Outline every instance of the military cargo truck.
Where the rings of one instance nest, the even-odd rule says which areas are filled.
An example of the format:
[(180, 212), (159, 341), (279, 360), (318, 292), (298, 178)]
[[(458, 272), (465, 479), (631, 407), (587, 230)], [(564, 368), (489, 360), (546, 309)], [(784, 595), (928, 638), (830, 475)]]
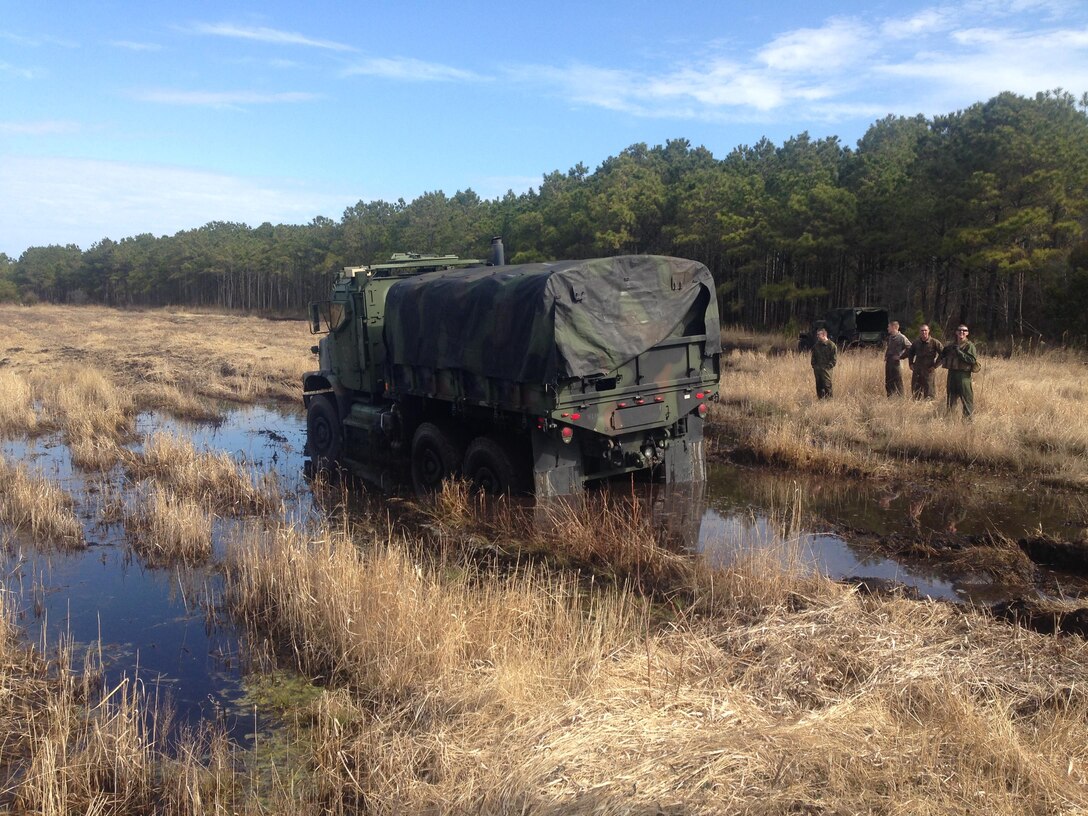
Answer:
[(823, 318), (814, 320), (809, 331), (800, 333), (798, 344), (799, 351), (809, 350), (814, 346), (816, 331), (822, 328), (827, 330), (829, 339), (843, 349), (868, 346), (878, 346), (886, 341), (889, 318), (888, 309), (881, 307), (846, 307), (829, 310)]
[(493, 492), (533, 492), (542, 497), (581, 492), (584, 482), (646, 469), (676, 484), (704, 479), (703, 424), (710, 403), (718, 398), (720, 328), (713, 282), (708, 270), (698, 262), (662, 256), (632, 256), (505, 266), (499, 241), (490, 262), (449, 256), (397, 254), (389, 262), (346, 268), (327, 301), (311, 304), (311, 331), (326, 334), (315, 347), (320, 367), (303, 375), (303, 398), (307, 411), (307, 453), (319, 469), (338, 464), (354, 469), (382, 459), (407, 460), (416, 491), (435, 490), (445, 478), (462, 475), (480, 489)]

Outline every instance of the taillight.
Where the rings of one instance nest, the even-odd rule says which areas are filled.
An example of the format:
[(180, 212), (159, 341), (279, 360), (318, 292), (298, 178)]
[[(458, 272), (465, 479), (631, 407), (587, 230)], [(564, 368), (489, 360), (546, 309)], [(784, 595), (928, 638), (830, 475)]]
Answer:
[(572, 427), (566, 426), (561, 429), (561, 438), (564, 443), (569, 443), (573, 440), (574, 431)]
[(700, 403), (697, 408), (697, 412), (700, 418), (705, 418), (708, 412), (708, 406), (704, 403)]

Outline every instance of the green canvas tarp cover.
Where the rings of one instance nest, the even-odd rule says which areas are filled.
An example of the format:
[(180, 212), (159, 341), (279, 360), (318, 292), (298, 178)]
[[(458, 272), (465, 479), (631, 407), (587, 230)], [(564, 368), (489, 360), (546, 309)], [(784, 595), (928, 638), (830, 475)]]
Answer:
[[(426, 273), (394, 284), (387, 294), (385, 314), (386, 359), (393, 364), (466, 370), (476, 374), (524, 383), (554, 383), (560, 380), (608, 373), (673, 334), (707, 334), (704, 352), (708, 356), (721, 351), (719, 321), (712, 277), (704, 264), (678, 258), (640, 255), (585, 260), (462, 269)], [(705, 304), (705, 315), (689, 315), (696, 304)]]

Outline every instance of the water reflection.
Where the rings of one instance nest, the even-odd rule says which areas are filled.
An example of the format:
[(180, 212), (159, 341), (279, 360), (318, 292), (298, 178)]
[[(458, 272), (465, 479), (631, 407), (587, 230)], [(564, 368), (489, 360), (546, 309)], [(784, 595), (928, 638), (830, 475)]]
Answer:
[[(989, 602), (1008, 596), (1009, 588), (982, 574), (957, 566), (952, 568), (938, 560), (892, 559), (883, 554), (880, 543), (887, 540), (927, 540), (955, 535), (962, 537), (995, 534), (1017, 539), (1031, 533), (1068, 537), (1073, 529), (1084, 525), (1086, 497), (1031, 484), (972, 476), (969, 483), (906, 480), (891, 484), (867, 484), (859, 481), (727, 466), (712, 467), (708, 484), (708, 508), (699, 549), (713, 549), (714, 542), (765, 525), (768, 519), (788, 508), (790, 516), (802, 519), (800, 534), (814, 566), (835, 578), (862, 576), (897, 581), (931, 597)], [(1078, 577), (1055, 577), (1069, 593), (1078, 594), (1088, 589)]]
[[(73, 497), (90, 546), (74, 553), (47, 551), (9, 533), (2, 533), (8, 588), (16, 595), (24, 625), (41, 624), (50, 643), (63, 636), (82, 644), (105, 643), (107, 683), (136, 670), (146, 684), (156, 684), (174, 701), (180, 721), (222, 717), (245, 700), (238, 634), (222, 612), (223, 580), (218, 565), (225, 541), (244, 522), (230, 518), (216, 520), (213, 564), (191, 568), (147, 569), (131, 552), (121, 523), (105, 523), (103, 509), (112, 501), (132, 502), (139, 489), (119, 467), (108, 473), (86, 474), (73, 466), (67, 447), (55, 437), (0, 442), (0, 451), (9, 462), (19, 462), (58, 483)], [(1085, 497), (1003, 482), (973, 479), (969, 490), (942, 483), (903, 482), (890, 487), (716, 465), (707, 484), (693, 488), (624, 483), (605, 488), (615, 500), (637, 498), (649, 512), (659, 541), (676, 550), (690, 551), (718, 566), (728, 563), (739, 550), (785, 539), (795, 540), (806, 565), (834, 577), (867, 576), (902, 582), (931, 597), (989, 600), (1004, 590), (981, 576), (948, 573), (932, 562), (888, 559), (871, 541), (882, 536), (999, 531), (1015, 537), (1037, 530), (1068, 536), (1070, 525), (1088, 525)], [(363, 498), (337, 491), (336, 511), (317, 503), (304, 473), (304, 419), (299, 412), (252, 406), (227, 412), (219, 423), (185, 423), (151, 411), (136, 420), (140, 437), (160, 431), (188, 438), (197, 450), (226, 451), (257, 475), (273, 472), (286, 501), (285, 512), (298, 524), (308, 524), (332, 512), (398, 511), (388, 497), (407, 494), (407, 485), (387, 470)], [(543, 505), (536, 510), (543, 519), (549, 511)], [(253, 728), (249, 719), (235, 733)]]
[[(73, 498), (88, 548), (70, 552), (45, 549), (10, 533), (5, 535), (4, 568), (24, 626), (36, 622), (44, 629), (47, 642), (72, 641), (78, 658), (89, 644), (102, 642), (107, 684), (134, 673), (162, 699), (170, 700), (181, 723), (223, 717), (245, 696), (237, 633), (222, 613), (223, 577), (216, 565), (149, 570), (130, 552), (121, 523), (102, 523), (104, 503), (116, 497), (130, 505), (140, 486), (131, 483), (118, 465), (109, 473), (85, 473), (74, 467), (67, 447), (56, 436), (29, 440), (5, 440), (0, 445), (4, 457), (54, 481)], [(302, 472), (304, 421), (298, 413), (259, 407), (229, 411), (218, 424), (192, 424), (150, 412), (136, 418), (140, 439), (158, 430), (190, 439), (198, 451), (226, 451), (256, 474), (275, 472), (290, 515), (302, 520), (314, 511)], [(236, 519), (217, 519), (213, 533), (216, 559), (222, 555), (224, 539), (242, 522)], [(228, 728), (249, 730), (252, 722), (241, 724), (227, 717)]]

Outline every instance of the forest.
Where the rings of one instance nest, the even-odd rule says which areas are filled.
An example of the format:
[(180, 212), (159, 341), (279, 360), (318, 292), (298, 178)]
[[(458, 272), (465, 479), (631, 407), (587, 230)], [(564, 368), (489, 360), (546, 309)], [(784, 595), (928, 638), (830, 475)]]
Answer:
[(16, 260), (0, 253), (0, 301), (97, 303), (120, 307), (180, 305), (300, 316), (309, 300), (323, 298), (340, 267), (383, 260), (396, 251), (438, 252), (485, 258), (491, 236), (503, 236), (509, 263), (636, 253), (672, 254), (705, 262), (715, 277), (724, 321), (770, 329), (793, 328), (838, 305), (884, 305), (907, 326), (932, 321), (939, 336), (951, 323), (968, 322), (975, 337), (1084, 345), (1088, 289), (1088, 93), (1078, 98), (1061, 89), (1028, 97), (1008, 93), (935, 118), (890, 116), (874, 122), (854, 147), (802, 133), (777, 146), (767, 139), (737, 147), (722, 159), (680, 137), (658, 146), (630, 145), (591, 172), (584, 164), (546, 174), (537, 188), (487, 201), (471, 190), (426, 193), (411, 201), (359, 201), (337, 221), (321, 216), (304, 225), (213, 222), (169, 236), (140, 235), (99, 241), (85, 250), (75, 245), (30, 247)]

